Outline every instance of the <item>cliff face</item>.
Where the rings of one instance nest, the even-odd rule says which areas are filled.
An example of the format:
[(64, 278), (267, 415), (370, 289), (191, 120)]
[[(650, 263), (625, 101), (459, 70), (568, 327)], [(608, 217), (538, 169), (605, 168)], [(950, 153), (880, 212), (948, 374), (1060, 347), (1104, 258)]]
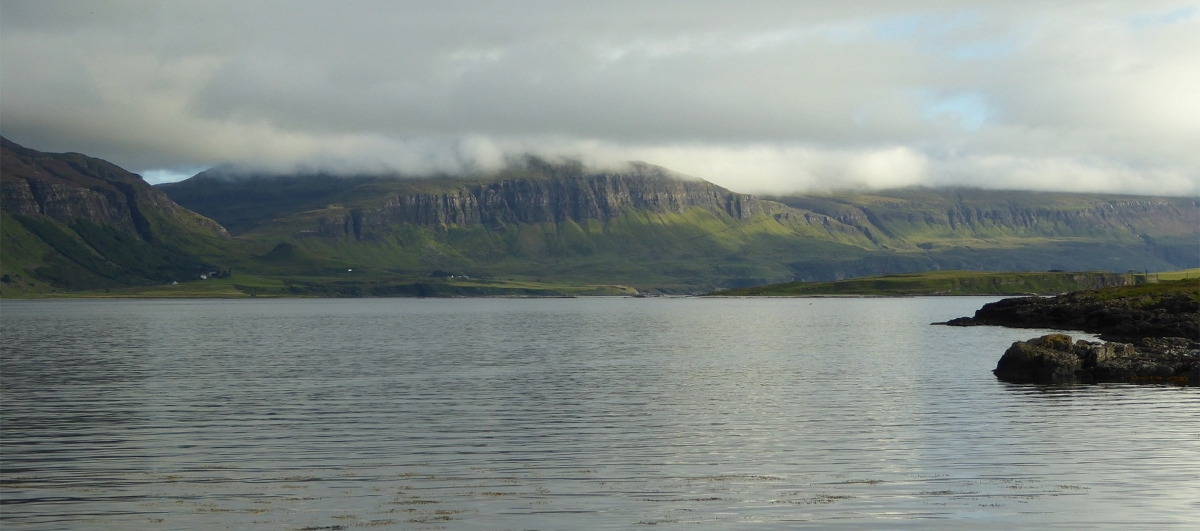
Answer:
[(219, 236), (228, 237), (226, 231), (213, 221), (181, 208), (160, 191), (147, 184), (138, 176), (105, 161), (76, 154), (48, 154), (25, 148), (5, 139), (0, 139), (0, 206), (10, 215), (45, 216), (66, 224), (82, 221), (111, 226), (147, 242), (155, 242), (157, 238), (150, 217), (160, 216), (177, 223), (194, 226)]
[(467, 186), (446, 192), (409, 194), (390, 198), (381, 207), (353, 209), (348, 215), (322, 218), (306, 235), (367, 239), (401, 223), (427, 226), (484, 225), (501, 230), (508, 224), (597, 220), (606, 221), (618, 217), (629, 208), (658, 213), (681, 213), (688, 209), (697, 207), (742, 220), (768, 212), (768, 206), (752, 197), (734, 193), (706, 182), (683, 180), (660, 174), (629, 174), (607, 173), (562, 177), (523, 179), (509, 179)]
[(792, 196), (776, 198), (779, 202), (828, 215), (843, 223), (857, 227), (878, 241), (919, 242), (954, 235), (966, 237), (1027, 236), (1111, 236), (1120, 234), (1130, 238), (1174, 236), (1200, 237), (1200, 202), (1191, 199), (971, 190), (898, 190), (864, 194), (838, 194), (823, 196)]
[(222, 269), (188, 249), (212, 249), (212, 243), (230, 236), (218, 223), (178, 206), (163, 193), (147, 184), (138, 176), (105, 161), (73, 153), (60, 154), (42, 153), (0, 138), (0, 209), (3, 213), (2, 235), (4, 259), (0, 264), (0, 294), (37, 293), (60, 289), (96, 289), (188, 280)]

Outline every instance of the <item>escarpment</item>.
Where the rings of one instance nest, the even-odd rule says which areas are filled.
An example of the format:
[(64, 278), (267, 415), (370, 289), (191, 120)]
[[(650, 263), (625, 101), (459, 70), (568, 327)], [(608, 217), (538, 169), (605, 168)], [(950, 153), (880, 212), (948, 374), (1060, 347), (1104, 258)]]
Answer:
[(44, 153), (23, 147), (0, 137), (0, 203), (5, 213), (16, 216), (45, 216), (66, 225), (82, 221), (111, 227), (148, 242), (156, 241), (154, 217), (164, 217), (169, 222), (184, 224), (226, 238), (228, 233), (217, 223), (180, 207), (159, 190), (149, 185), (140, 177), (105, 161), (73, 153), (60, 154)]
[(848, 193), (778, 197), (773, 199), (793, 207), (828, 215), (840, 222), (856, 227), (879, 242), (892, 244), (937, 242), (949, 238), (1102, 237), (1119, 241), (1142, 242), (1159, 248), (1182, 266), (1194, 267), (1195, 257), (1183, 257), (1179, 247), (1193, 250), (1200, 221), (1200, 202), (1193, 199), (1059, 193), (1045, 193), (959, 189), (900, 189), (862, 194)]
[(619, 217), (629, 209), (658, 213), (682, 213), (691, 208), (701, 208), (743, 221), (783, 206), (761, 201), (747, 195), (734, 193), (707, 182), (686, 180), (660, 175), (604, 173), (537, 179), (508, 179), (464, 186), (444, 192), (401, 195), (393, 197), (377, 208), (356, 208), (343, 215), (320, 218), (316, 227), (304, 232), (311, 236), (370, 238), (398, 224), (429, 226), (459, 226), (484, 225), (501, 230), (508, 224), (558, 223), (566, 221), (609, 220)]
[(0, 295), (43, 293), (56, 290), (104, 289), (190, 280), (229, 270), (200, 255), (219, 251), (219, 246), (229, 243), (229, 234), (216, 222), (179, 206), (140, 177), (108, 162), (76, 153), (45, 153), (23, 147), (6, 139), (0, 139), (0, 209), (3, 213), (3, 280)]

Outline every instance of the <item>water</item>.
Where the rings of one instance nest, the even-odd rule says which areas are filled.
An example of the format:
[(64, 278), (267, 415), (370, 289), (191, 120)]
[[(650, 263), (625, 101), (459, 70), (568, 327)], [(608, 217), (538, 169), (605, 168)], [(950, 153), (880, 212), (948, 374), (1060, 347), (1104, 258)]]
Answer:
[(5, 529), (623, 529), (644, 527), (692, 529), (1195, 529), (1200, 507), (1200, 388), (1116, 385), (1045, 387), (999, 383), (989, 372), (1008, 343), (1036, 336), (1039, 331), (927, 326), (931, 322), (969, 314), (990, 298), (911, 298), (907, 299), (732, 299), (125, 301), (5, 301), (0, 311), (3, 325), (0, 525)]

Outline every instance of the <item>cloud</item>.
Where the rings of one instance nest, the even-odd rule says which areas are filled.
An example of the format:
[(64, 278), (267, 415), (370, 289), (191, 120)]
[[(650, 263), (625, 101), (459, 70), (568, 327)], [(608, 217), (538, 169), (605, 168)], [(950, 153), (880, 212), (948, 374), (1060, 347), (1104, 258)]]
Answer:
[(1157, 194), (1200, 194), (1200, 64), (1200, 20), (1195, 3), (985, 2), (725, 3), (715, 2), (493, 3), (293, 2), (5, 2), (0, 5), (0, 134), (38, 149), (81, 151), (166, 180), (187, 169), (229, 162), (285, 171), (300, 166), (346, 171), (452, 172), (498, 166), (514, 152), (577, 157), (599, 164), (642, 159), (743, 191), (773, 192), (854, 186), (963, 185)]

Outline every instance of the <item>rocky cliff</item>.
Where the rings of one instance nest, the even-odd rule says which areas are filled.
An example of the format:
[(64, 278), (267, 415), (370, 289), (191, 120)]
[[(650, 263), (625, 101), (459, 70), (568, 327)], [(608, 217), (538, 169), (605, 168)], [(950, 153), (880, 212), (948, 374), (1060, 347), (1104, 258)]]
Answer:
[(25, 148), (0, 137), (0, 206), (10, 215), (45, 216), (66, 224), (82, 221), (111, 226), (148, 242), (154, 242), (157, 238), (151, 218), (159, 216), (176, 223), (193, 226), (219, 236), (229, 237), (227, 232), (216, 222), (181, 208), (163, 193), (146, 183), (142, 178), (106, 161), (74, 153), (52, 154)]
[(365, 242), (373, 241), (403, 225), (434, 229), (483, 227), (501, 233), (519, 225), (610, 222), (630, 213), (680, 215), (698, 209), (739, 224), (770, 216), (788, 231), (869, 248), (872, 244), (856, 229), (823, 215), (756, 198), (646, 164), (632, 164), (620, 171), (590, 171), (577, 164), (551, 164), (533, 159), (485, 176), (408, 178), (392, 175), (365, 175), (342, 177), (320, 174), (273, 176), (235, 173), (223, 168), (211, 169), (183, 182), (159, 186), (180, 204), (211, 216), (238, 234), (256, 237), (264, 233), (304, 238), (348, 238)]
[(757, 198), (641, 163), (616, 171), (591, 171), (578, 164), (549, 163), (531, 158), (501, 170), (470, 175), (412, 177), (372, 174), (340, 176), (322, 174), (256, 175), (218, 167), (184, 181), (159, 187), (175, 201), (220, 222), (241, 239), (265, 246), (290, 241), (314, 260), (407, 271), (457, 270), (486, 275), (502, 274), (497, 262), (507, 262), (503, 274), (583, 279), (611, 278), (615, 283), (660, 282), (692, 286), (737, 287), (795, 280), (814, 281), (931, 270), (1017, 271), (1167, 271), (1199, 262), (1200, 210), (1193, 199), (953, 189), (909, 189), (872, 192)]
[(506, 179), (471, 185), (443, 192), (393, 196), (377, 208), (357, 208), (342, 216), (322, 218), (308, 235), (368, 239), (400, 224), (428, 226), (458, 226), (485, 225), (501, 231), (508, 224), (558, 223), (566, 221), (611, 220), (632, 209), (656, 213), (681, 213), (690, 208), (697, 207), (743, 220), (768, 212), (770, 206), (750, 196), (737, 194), (703, 181), (674, 178), (661, 172), (627, 174), (617, 173), (584, 174), (528, 179)]
[(0, 138), (0, 211), (2, 215), (3, 258), (0, 290), (5, 295), (38, 293), (60, 289), (95, 289), (188, 280), (222, 270), (190, 249), (214, 250), (213, 243), (226, 241), (230, 236), (218, 223), (181, 207), (137, 176), (105, 161), (73, 153), (60, 154), (42, 153)]
[(878, 244), (894, 248), (940, 249), (961, 240), (971, 246), (971, 239), (1058, 238), (1097, 238), (1112, 242), (1141, 243), (1165, 260), (1179, 267), (1200, 267), (1200, 253), (1196, 244), (1200, 239), (1200, 201), (1193, 198), (1176, 198), (966, 189), (925, 189), (915, 188), (864, 193), (843, 193), (779, 197), (774, 199), (788, 205), (828, 215), (840, 222), (856, 227)]

